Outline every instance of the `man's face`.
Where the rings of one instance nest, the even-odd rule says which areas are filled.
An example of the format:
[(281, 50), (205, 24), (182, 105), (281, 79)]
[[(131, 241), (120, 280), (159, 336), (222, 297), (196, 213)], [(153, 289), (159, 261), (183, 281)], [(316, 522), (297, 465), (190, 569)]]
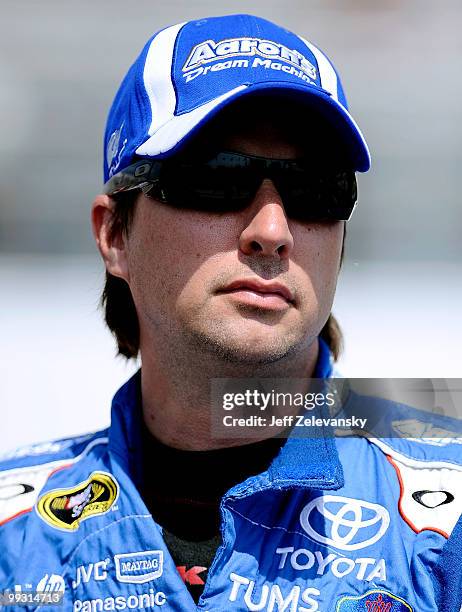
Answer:
[[(290, 354), (303, 352), (318, 335), (330, 313), (340, 263), (344, 226), (342, 221), (311, 223), (293, 220), (287, 217), (281, 197), (270, 179), (265, 179), (249, 207), (237, 212), (213, 213), (174, 208), (142, 195), (138, 199), (127, 243), (128, 280), (139, 317), (141, 354), (152, 347), (175, 345), (176, 352), (196, 350), (198, 359), (205, 350), (234, 363), (254, 364), (272, 363)], [(308, 151), (296, 136), (297, 126), (273, 126), (271, 117), (240, 120), (237, 110), (235, 115), (228, 114), (214, 122), (213, 127), (197, 139), (193, 145), (199, 152), (214, 134), (216, 149), (277, 158), (296, 158)], [(319, 146), (315, 138), (308, 144), (312, 149)]]

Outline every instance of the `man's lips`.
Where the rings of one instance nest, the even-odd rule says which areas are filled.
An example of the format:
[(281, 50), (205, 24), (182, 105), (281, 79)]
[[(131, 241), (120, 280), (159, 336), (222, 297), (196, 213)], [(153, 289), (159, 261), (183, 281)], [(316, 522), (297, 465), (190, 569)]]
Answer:
[(284, 285), (275, 281), (265, 282), (260, 280), (244, 279), (239, 279), (234, 281), (219, 291), (219, 293), (228, 293), (247, 292), (255, 294), (256, 297), (260, 296), (262, 300), (268, 302), (268, 306), (271, 298), (279, 299), (283, 298), (287, 303), (294, 303), (294, 297), (291, 291)]

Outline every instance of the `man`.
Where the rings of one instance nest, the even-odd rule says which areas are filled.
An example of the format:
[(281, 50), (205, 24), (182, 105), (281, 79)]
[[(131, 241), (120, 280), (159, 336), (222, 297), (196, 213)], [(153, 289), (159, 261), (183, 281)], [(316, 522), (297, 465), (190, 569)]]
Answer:
[[(294, 409), (272, 428), (259, 421), (247, 436), (211, 427), (211, 382), (217, 379), (295, 379), (305, 392), (308, 379), (329, 379), (339, 348), (339, 329), (330, 313), (343, 251), (345, 224), (356, 205), (355, 171), (369, 170), (368, 146), (347, 108), (340, 80), (328, 58), (309, 42), (263, 19), (237, 15), (196, 21), (167, 28), (150, 39), (123, 82), (110, 111), (105, 140), (105, 193), (96, 198), (92, 212), (93, 231), (107, 271), (104, 299), (107, 323), (116, 336), (120, 354), (141, 358), (142, 368), (114, 397), (110, 430), (57, 443), (54, 453), (11, 458), (2, 465), (2, 584), (8, 598), (22, 600), (35, 610), (34, 590), (64, 597), (63, 607), (77, 611), (140, 609), (309, 611), (320, 610), (453, 610), (459, 594), (455, 579), (450, 592), (443, 590), (461, 539), (448, 538), (462, 510), (455, 494), (462, 470), (454, 445), (425, 448), (406, 440), (370, 441), (363, 437), (332, 439), (324, 429), (306, 438), (292, 435)], [(434, 502), (434, 493), (445, 493), (444, 501)]]

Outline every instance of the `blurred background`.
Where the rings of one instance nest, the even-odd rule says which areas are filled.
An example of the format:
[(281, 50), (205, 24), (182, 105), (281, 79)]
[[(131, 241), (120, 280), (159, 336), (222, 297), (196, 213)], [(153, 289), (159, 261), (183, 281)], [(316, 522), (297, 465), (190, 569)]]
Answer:
[(172, 23), (205, 16), (242, 12), (255, 13), (284, 25), (318, 44), (333, 60), (342, 77), (353, 114), (365, 134), (373, 156), (373, 169), (360, 178), (360, 203), (348, 228), (346, 256), (333, 309), (344, 331), (346, 347), (339, 366), (343, 374), (353, 377), (460, 377), (462, 336), (462, 217), (460, 178), (462, 171), (462, 5), (459, 0), (374, 0), (245, 0), (194, 0), (139, 0), (131, 4), (117, 0), (81, 0), (77, 3), (2, 0), (0, 31), (0, 346), (1, 452), (22, 444), (95, 430), (108, 425), (111, 396), (138, 366), (115, 357), (115, 344), (103, 325), (98, 303), (104, 275), (90, 232), (89, 207), (102, 185), (102, 137), (106, 114), (121, 79), (151, 34)]

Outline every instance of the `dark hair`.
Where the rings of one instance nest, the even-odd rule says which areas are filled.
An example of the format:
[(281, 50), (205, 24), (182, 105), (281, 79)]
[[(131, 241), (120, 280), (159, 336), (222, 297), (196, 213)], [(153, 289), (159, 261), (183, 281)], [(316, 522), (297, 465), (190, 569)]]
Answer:
[[(101, 298), (101, 305), (104, 310), (106, 323), (116, 339), (119, 354), (124, 356), (128, 359), (137, 357), (139, 350), (139, 324), (135, 306), (129, 286), (125, 280), (112, 275), (106, 271), (105, 284)], [(122, 233), (128, 235), (134, 215), (135, 206), (140, 190), (121, 192), (112, 196), (115, 203), (111, 228), (111, 239)], [(327, 343), (335, 361), (337, 361), (343, 348), (343, 336), (339, 324), (331, 313), (328, 319), (321, 331), (319, 336)], [(341, 258), (343, 261), (344, 244), (343, 240)]]

